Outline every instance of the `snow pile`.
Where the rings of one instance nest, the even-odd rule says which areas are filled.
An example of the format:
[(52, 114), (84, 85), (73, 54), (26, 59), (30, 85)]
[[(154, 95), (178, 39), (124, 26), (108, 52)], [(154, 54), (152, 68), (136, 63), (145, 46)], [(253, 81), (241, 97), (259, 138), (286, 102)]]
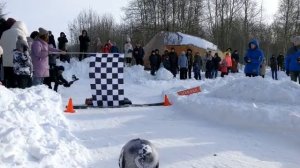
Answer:
[(89, 158), (89, 154), (85, 148), (77, 143), (76, 138), (69, 132), (69, 128), (62, 110), (61, 97), (56, 93), (43, 86), (35, 87), (23, 90), (18, 89), (11, 91), (0, 85), (0, 163), (1, 167), (53, 167), (57, 168), (64, 167), (86, 167)]
[(173, 79), (173, 74), (169, 71), (163, 67), (161, 67), (156, 73), (156, 79), (159, 80), (169, 80)]
[(151, 80), (155, 78), (149, 73), (150, 72), (145, 71), (143, 66), (139, 65), (135, 65), (137, 66), (127, 67), (125, 68), (124, 75), (125, 81), (136, 82), (141, 82), (147, 80)]
[(246, 78), (241, 78), (234, 80), (227, 84), (211, 92), (206, 96), (212, 97), (223, 98), (221, 99), (231, 100), (260, 103), (272, 104), (276, 103), (283, 104), (295, 105), (299, 104), (300, 89), (299, 85), (293, 82), (287, 81), (282, 81), (276, 82), (271, 80), (267, 80), (262, 78), (248, 78), (244, 77)]
[(221, 123), (231, 125), (242, 127), (254, 127), (271, 131), (277, 131), (284, 132), (288, 131), (293, 132), (300, 132), (300, 106), (298, 106), (300, 94), (300, 86), (293, 82), (284, 80), (280, 81), (274, 81), (270, 79), (263, 79), (259, 77), (255, 78), (248, 78), (242, 77), (238, 78), (228, 77), (223, 80), (223, 85), (217, 84), (218, 80), (214, 81), (217, 83), (211, 85), (216, 87), (215, 88), (203, 89), (205, 92), (187, 97), (178, 97), (173, 100), (178, 107), (194, 114), (194, 115)]

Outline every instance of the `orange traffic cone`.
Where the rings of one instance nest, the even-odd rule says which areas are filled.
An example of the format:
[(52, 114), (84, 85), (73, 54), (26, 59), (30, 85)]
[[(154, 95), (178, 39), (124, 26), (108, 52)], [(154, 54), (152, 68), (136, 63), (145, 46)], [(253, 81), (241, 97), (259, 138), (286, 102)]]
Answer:
[(73, 107), (73, 105), (72, 98), (70, 98), (68, 102), (68, 104), (65, 111), (63, 112), (70, 113), (75, 113), (75, 111)]
[(169, 100), (167, 95), (165, 95), (164, 98), (164, 104), (162, 105), (167, 106), (171, 106), (172, 105)]

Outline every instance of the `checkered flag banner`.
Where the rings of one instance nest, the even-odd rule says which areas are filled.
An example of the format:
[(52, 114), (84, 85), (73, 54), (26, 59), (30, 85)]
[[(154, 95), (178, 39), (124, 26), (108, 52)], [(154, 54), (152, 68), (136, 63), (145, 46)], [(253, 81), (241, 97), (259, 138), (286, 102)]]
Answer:
[(99, 53), (92, 57), (90, 64), (90, 71), (89, 75), (91, 84), (93, 106), (102, 107), (112, 107), (121, 105), (124, 100), (124, 54), (105, 54)]

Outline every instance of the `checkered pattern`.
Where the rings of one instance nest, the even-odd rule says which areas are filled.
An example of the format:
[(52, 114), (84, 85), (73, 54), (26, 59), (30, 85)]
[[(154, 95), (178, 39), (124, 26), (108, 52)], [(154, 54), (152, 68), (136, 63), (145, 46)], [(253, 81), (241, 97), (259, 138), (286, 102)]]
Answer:
[(121, 105), (121, 101), (124, 101), (124, 54), (99, 54), (92, 56), (93, 60), (90, 63), (90, 71), (89, 75), (91, 82), (92, 97), (93, 101), (93, 106), (106, 107), (110, 107), (117, 106)]

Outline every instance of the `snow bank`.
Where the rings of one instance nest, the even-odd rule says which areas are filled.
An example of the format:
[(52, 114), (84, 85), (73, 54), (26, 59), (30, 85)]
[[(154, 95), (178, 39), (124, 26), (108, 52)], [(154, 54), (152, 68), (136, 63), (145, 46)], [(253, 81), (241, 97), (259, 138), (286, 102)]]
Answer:
[(287, 80), (277, 81), (269, 79), (239, 77), (240, 78), (229, 77), (222, 79), (222, 84), (217, 82), (221, 79), (214, 81), (210, 81), (210, 87), (206, 84), (201, 88), (205, 91), (199, 94), (185, 97), (172, 96), (175, 105), (179, 108), (184, 109), (185, 113), (189, 112), (199, 117), (215, 121), (222, 124), (263, 129), (272, 131), (289, 132), (300, 132), (300, 108), (299, 104), (300, 90), (300, 86), (296, 83)]
[(169, 71), (163, 67), (162, 67), (157, 71), (156, 75), (156, 79), (159, 80), (172, 80), (173, 78), (173, 74)]
[(149, 71), (145, 71), (143, 66), (139, 65), (135, 65), (137, 66), (127, 67), (126, 66), (125, 71), (124, 78), (125, 76), (125, 81), (130, 82), (135, 82), (144, 83), (150, 80), (166, 80), (166, 81), (174, 79), (173, 78), (173, 76), (171, 72), (162, 67), (157, 71), (155, 76), (152, 76)]
[(89, 154), (85, 148), (76, 142), (76, 138), (69, 132), (69, 128), (65, 117), (62, 111), (61, 97), (57, 93), (50, 90), (43, 86), (35, 87), (23, 90), (18, 89), (11, 91), (0, 85), (0, 163), (1, 167), (47, 167), (51, 168), (76, 167), (86, 167), (89, 158)]
[(124, 73), (124, 77), (126, 82), (141, 82), (147, 80), (151, 80), (155, 78), (149, 73), (150, 72), (145, 71), (143, 66), (139, 65), (135, 65), (137, 66), (127, 67), (125, 68)]
[(282, 104), (295, 105), (299, 104), (300, 89), (299, 85), (293, 82), (287, 81), (281, 81), (277, 82), (272, 80), (268, 80), (261, 78), (251, 78), (241, 77), (241, 78), (233, 80), (221, 87), (216, 89), (206, 96), (220, 98), (228, 100), (232, 100), (258, 103), (275, 104)]

